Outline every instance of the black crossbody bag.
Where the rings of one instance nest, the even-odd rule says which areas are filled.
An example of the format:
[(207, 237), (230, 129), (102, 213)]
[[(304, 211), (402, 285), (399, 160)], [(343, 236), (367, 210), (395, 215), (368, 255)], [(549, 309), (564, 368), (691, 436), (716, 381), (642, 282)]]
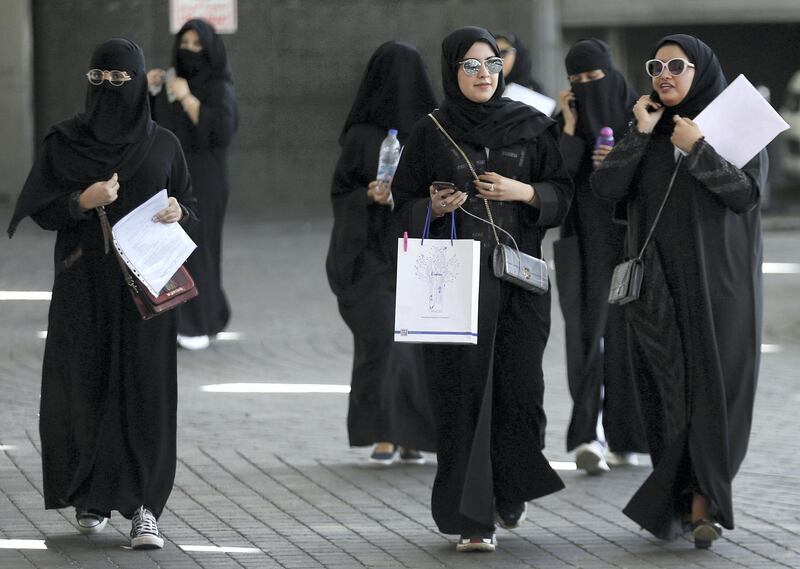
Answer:
[(682, 154), (677, 161), (666, 192), (649, 232), (637, 256), (615, 266), (611, 280), (608, 302), (615, 305), (624, 305), (637, 300), (640, 296), (644, 270), (644, 266), (642, 258), (646, 248), (651, 238), (671, 192), (678, 170), (683, 158)]

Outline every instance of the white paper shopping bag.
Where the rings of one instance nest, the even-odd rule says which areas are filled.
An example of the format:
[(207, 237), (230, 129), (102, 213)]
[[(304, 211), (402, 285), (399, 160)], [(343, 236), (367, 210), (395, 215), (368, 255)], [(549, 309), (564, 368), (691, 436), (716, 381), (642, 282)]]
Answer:
[(477, 344), (478, 336), (478, 305), (480, 242), (472, 239), (402, 239), (398, 240), (398, 258), (394, 338), (396, 342), (430, 343)]

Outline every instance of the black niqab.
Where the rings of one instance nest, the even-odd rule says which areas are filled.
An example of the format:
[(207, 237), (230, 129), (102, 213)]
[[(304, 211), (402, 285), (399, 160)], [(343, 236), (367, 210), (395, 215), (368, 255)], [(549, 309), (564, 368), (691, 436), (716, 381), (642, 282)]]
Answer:
[(515, 57), (514, 64), (510, 73), (505, 78), (506, 83), (515, 83), (536, 91), (541, 93), (541, 87), (532, 76), (532, 64), (533, 62), (531, 54), (527, 47), (516, 34), (503, 32), (494, 34), (497, 39), (502, 38), (506, 40), (514, 47), (515, 53)]
[(600, 69), (606, 74), (603, 78), (583, 83), (571, 83), (571, 89), (575, 96), (578, 119), (575, 133), (587, 143), (593, 144), (601, 128), (607, 126), (612, 128), (616, 137), (620, 139), (626, 130), (633, 106), (637, 98), (636, 94), (619, 71), (613, 64), (609, 46), (601, 40), (591, 38), (580, 40), (573, 45), (566, 56), (565, 63), (567, 73), (571, 75)]
[[(210, 83), (215, 80), (220, 80), (232, 83), (232, 76), (222, 38), (218, 35), (211, 24), (201, 19), (193, 19), (186, 22), (176, 35), (173, 53), (173, 63), (177, 76), (182, 77), (188, 81), (190, 90), (200, 101), (204, 102), (209, 90)], [(198, 35), (203, 48), (201, 52), (193, 52), (189, 50), (180, 48), (181, 38), (187, 30), (194, 30)]]
[(532, 140), (555, 123), (548, 117), (531, 106), (502, 97), (505, 86), (502, 70), (499, 74), (497, 88), (490, 100), (484, 103), (476, 103), (469, 100), (460, 90), (457, 77), (459, 68), (459, 62), (475, 42), (482, 41), (488, 44), (496, 55), (499, 55), (499, 49), (493, 36), (486, 29), (475, 27), (465, 27), (455, 30), (442, 41), (442, 80), (445, 96), (441, 109), (449, 125), (448, 131), (454, 139), (494, 149)]
[[(685, 98), (677, 105), (666, 108), (655, 129), (664, 132), (672, 132), (674, 125), (673, 117), (677, 115), (693, 119), (727, 87), (727, 82), (718, 59), (709, 46), (694, 36), (683, 34), (675, 34), (662, 38), (653, 52), (652, 58), (664, 44), (677, 44), (686, 54), (689, 61), (695, 65), (694, 76), (691, 86)], [(657, 93), (653, 91), (652, 97), (658, 101)]]
[(371, 124), (386, 130), (393, 128), (398, 130), (401, 138), (405, 138), (410, 132), (415, 122), (436, 107), (436, 102), (428, 73), (421, 56), (413, 46), (404, 42), (390, 41), (379, 46), (369, 61), (353, 105), (346, 120), (339, 139), (340, 145), (344, 143), (346, 133), (354, 124)]
[(121, 183), (132, 177), (149, 151), (155, 137), (157, 127), (150, 117), (144, 54), (138, 45), (126, 39), (116, 38), (98, 45), (94, 50), (88, 69), (127, 71), (131, 79), (120, 86), (113, 86), (107, 80), (98, 85), (88, 84), (84, 112), (53, 126), (45, 137), (41, 154), (31, 171), (20, 195), (8, 231), (10, 238), (23, 218), (39, 211), (66, 193), (84, 189), (95, 182), (108, 179), (116, 172)]

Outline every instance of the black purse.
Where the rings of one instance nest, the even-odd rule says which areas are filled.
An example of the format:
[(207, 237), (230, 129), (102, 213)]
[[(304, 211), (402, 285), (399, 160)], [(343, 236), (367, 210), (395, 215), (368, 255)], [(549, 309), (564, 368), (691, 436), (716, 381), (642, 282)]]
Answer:
[(682, 154), (677, 161), (664, 197), (645, 241), (636, 257), (616, 265), (612, 274), (608, 302), (615, 305), (624, 305), (637, 300), (640, 296), (644, 270), (644, 266), (642, 258), (645, 250), (652, 236), (672, 189), (678, 170), (683, 158)]
[[(549, 276), (547, 264), (541, 259), (520, 251), (512, 236), (500, 228), (515, 243), (513, 247), (500, 243), (489, 202), (485, 197), (484, 202), (489, 220), (488, 222), (461, 208), (465, 213), (491, 225), (496, 242), (492, 260), (493, 273), (498, 278), (537, 294), (546, 294), (549, 290)], [(432, 114), (428, 114), (435, 124), (461, 155), (467, 164), (474, 179), (480, 181), (470, 160), (458, 145), (449, 135), (439, 122)]]

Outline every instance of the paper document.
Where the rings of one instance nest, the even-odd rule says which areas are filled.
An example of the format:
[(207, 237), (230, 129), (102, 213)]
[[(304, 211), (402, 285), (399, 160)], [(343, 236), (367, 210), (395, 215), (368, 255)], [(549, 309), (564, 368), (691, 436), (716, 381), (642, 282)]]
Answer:
[(149, 289), (152, 294), (157, 296), (171, 278), (197, 246), (178, 223), (162, 223), (153, 221), (153, 217), (168, 206), (168, 196), (165, 188), (126, 215), (112, 227), (113, 242), (131, 272)]
[(556, 107), (557, 103), (554, 99), (530, 89), (515, 83), (509, 83), (504, 91), (503, 96), (516, 101), (522, 102), (531, 106), (548, 116), (552, 114)]
[(789, 126), (748, 80), (744, 75), (740, 75), (693, 120), (698, 125), (706, 140), (718, 154), (740, 169), (755, 156), (782, 131), (787, 130)]

